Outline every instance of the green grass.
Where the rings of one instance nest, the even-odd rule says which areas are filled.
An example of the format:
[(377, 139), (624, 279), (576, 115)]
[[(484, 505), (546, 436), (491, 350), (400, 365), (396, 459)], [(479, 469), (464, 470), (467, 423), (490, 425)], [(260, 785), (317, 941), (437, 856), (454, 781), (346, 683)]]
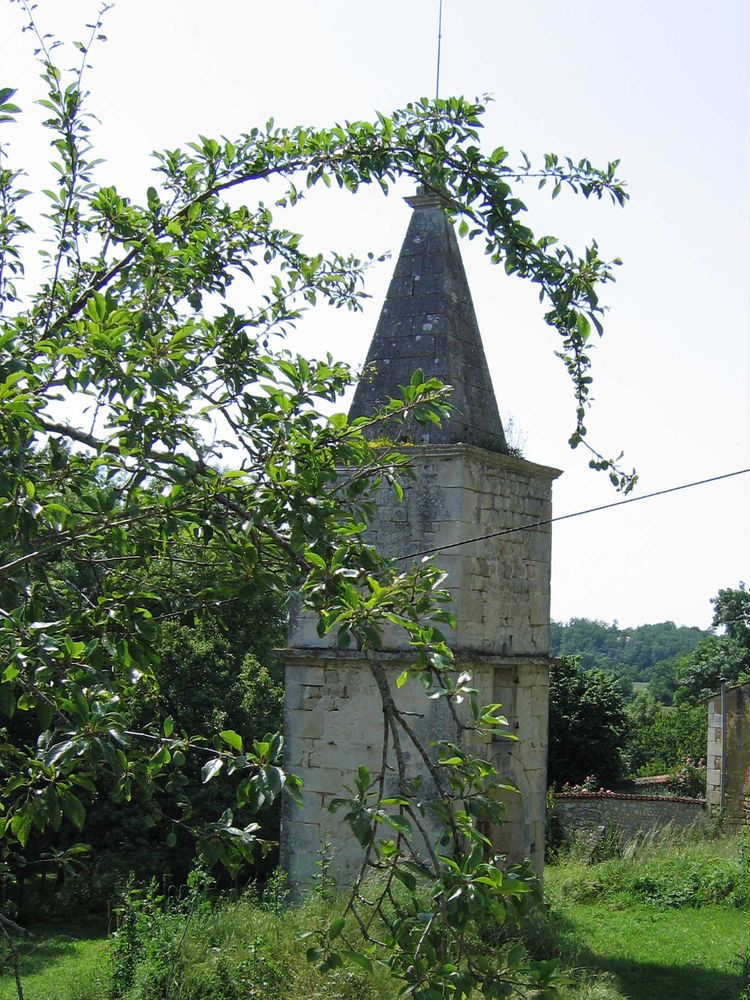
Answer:
[(577, 904), (566, 907), (562, 912), (572, 953), (578, 953), (577, 963), (590, 970), (601, 970), (612, 974), (611, 984), (621, 992), (612, 994), (635, 1000), (653, 1000), (659, 998), (682, 1000), (739, 1000), (743, 983), (743, 957), (747, 944), (747, 912), (715, 906), (700, 909), (658, 910), (643, 904), (620, 911), (604, 904)]
[[(181, 939), (180, 956), (169, 993), (173, 1000), (283, 1000), (294, 998), (309, 1000), (392, 1000), (398, 989), (386, 970), (378, 969), (369, 975), (356, 967), (345, 967), (323, 976), (306, 958), (308, 943), (300, 941), (301, 935), (312, 928), (325, 926), (331, 915), (331, 904), (314, 897), (302, 906), (275, 912), (261, 906), (256, 898), (250, 896), (191, 917), (185, 933), (185, 917), (176, 916), (170, 929), (170, 918), (163, 922), (163, 942), (168, 948), (177, 938)], [(132, 988), (126, 995), (127, 1000), (149, 1000), (162, 994), (152, 990), (154, 982), (161, 982), (164, 965), (159, 957), (166, 953), (156, 933), (147, 959), (137, 974)]]
[(545, 879), (549, 894), (553, 899), (579, 903), (605, 900), (614, 904), (649, 904), (660, 907), (704, 906), (716, 903), (748, 908), (748, 851), (745, 837), (730, 836), (714, 840), (703, 839), (692, 833), (676, 834), (665, 843), (650, 843), (626, 846), (612, 857), (593, 864), (590, 852), (582, 845), (547, 869)]
[[(169, 980), (170, 1000), (336, 1000), (393, 1000), (399, 989), (386, 970), (378, 968), (372, 975), (350, 966), (323, 976), (306, 960), (306, 943), (299, 941), (302, 934), (314, 926), (324, 926), (330, 918), (330, 904), (316, 898), (302, 906), (274, 912), (260, 905), (256, 898), (250, 897), (192, 914), (170, 914), (155, 921), (133, 983), (123, 1000), (155, 1000), (164, 996), (164, 983)], [(20, 945), (23, 953), (21, 969), (26, 1000), (110, 1000), (114, 949), (112, 940), (83, 931), (63, 935), (57, 927), (35, 926), (33, 940)], [(11, 968), (0, 965), (0, 1000), (16, 1000), (17, 995)]]
[(582, 849), (546, 868), (545, 889), (553, 910), (551, 945), (569, 968), (589, 970), (577, 988), (570, 991), (570, 1000), (658, 1000), (740, 1000), (747, 985), (748, 887), (746, 836), (708, 840), (676, 835), (667, 842), (626, 849), (624, 855), (593, 864)]
[[(743, 969), (747, 953), (747, 851), (738, 837), (706, 841), (682, 836), (661, 844), (644, 845), (595, 864), (582, 848), (547, 868), (545, 883), (550, 912), (539, 909), (525, 932), (527, 948), (537, 958), (558, 957), (573, 979), (562, 995), (568, 1000), (740, 1000), (746, 973)], [(214, 907), (204, 903), (189, 911), (160, 914), (149, 924), (134, 981), (122, 1000), (152, 1000), (163, 997), (165, 981), (170, 981), (169, 1000), (392, 1000), (399, 987), (379, 966), (373, 974), (348, 966), (323, 977), (307, 961), (300, 933), (326, 923), (332, 905), (314, 896), (301, 907), (285, 908), (276, 900), (250, 896)], [(115, 947), (91, 927), (67, 935), (50, 926), (34, 928), (35, 938), (25, 946), (22, 966), (26, 1000), (109, 1000)], [(0, 972), (0, 1000), (16, 1000), (12, 975), (7, 967)]]
[[(38, 925), (33, 928), (33, 935), (19, 944), (21, 955), (21, 974), (26, 1000), (98, 1000), (106, 996), (104, 985), (108, 979), (108, 958), (109, 944), (103, 931), (90, 924), (72, 930), (51, 925)], [(16, 1000), (17, 996), (14, 977), (9, 966), (0, 962), (0, 1000)]]

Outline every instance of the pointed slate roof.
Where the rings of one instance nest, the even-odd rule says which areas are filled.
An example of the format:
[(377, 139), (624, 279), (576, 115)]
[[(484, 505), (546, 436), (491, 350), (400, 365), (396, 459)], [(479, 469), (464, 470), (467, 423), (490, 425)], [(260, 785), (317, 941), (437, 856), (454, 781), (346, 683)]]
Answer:
[(370, 416), (377, 406), (396, 394), (398, 385), (407, 385), (414, 371), (420, 367), (428, 377), (435, 376), (454, 388), (449, 400), (455, 409), (440, 427), (430, 424), (407, 427), (408, 438), (415, 443), (436, 444), (466, 443), (506, 454), (507, 447), (471, 297), (456, 237), (439, 198), (426, 193), (404, 199), (414, 210), (367, 357), (365, 375), (357, 386), (349, 417)]

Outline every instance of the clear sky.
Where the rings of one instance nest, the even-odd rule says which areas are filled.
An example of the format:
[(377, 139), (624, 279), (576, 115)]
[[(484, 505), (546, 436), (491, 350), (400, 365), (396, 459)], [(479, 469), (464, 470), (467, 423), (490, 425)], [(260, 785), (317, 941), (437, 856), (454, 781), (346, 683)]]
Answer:
[[(549, 150), (602, 164), (619, 156), (632, 198), (625, 210), (563, 194), (555, 202), (528, 190), (529, 224), (578, 248), (595, 236), (605, 256), (623, 257), (617, 284), (604, 291), (610, 311), (595, 359), (594, 408), (588, 420), (592, 441), (638, 468), (642, 493), (750, 466), (748, 283), (748, 17), (746, 1), (632, 0), (627, 4), (548, 0), (445, 0), (441, 94), (492, 95), (483, 141), (537, 157)], [(106, 18), (107, 43), (94, 52), (90, 81), (103, 166), (98, 179), (141, 197), (148, 181), (149, 151), (184, 144), (197, 134), (233, 136), (272, 116), (279, 124), (322, 123), (370, 116), (434, 91), (437, 0), (381, 0), (376, 4), (337, 0), (213, 0), (121, 0)], [(748, 523), (749, 475), (562, 523), (553, 528), (553, 617), (587, 616), (631, 625), (672, 619), (679, 624), (709, 624), (711, 595), (750, 577)], [(565, 470), (554, 489), (556, 515), (616, 500), (604, 477), (588, 470), (584, 454), (566, 448), (574, 414), (565, 374), (554, 355), (556, 334), (544, 325), (535, 292), (491, 265), (473, 243), (462, 247), (501, 412), (521, 431), (526, 458)], [(316, 194), (285, 222), (307, 234), (309, 248), (397, 252), (408, 220), (403, 189), (386, 199), (373, 190), (355, 198), (337, 192)], [(33, 188), (47, 186), (45, 137), (30, 125), (41, 118), (30, 36), (20, 34), (21, 8), (2, 0), (0, 23), (0, 86), (17, 86), (27, 121), (4, 134), (30, 171)], [(370, 306), (361, 317), (329, 312), (310, 314), (290, 346), (315, 356), (327, 352), (361, 365), (393, 265), (386, 262), (372, 276)], [(81, 37), (97, 6), (88, 0), (40, 0), (37, 13), (42, 25), (68, 39)]]

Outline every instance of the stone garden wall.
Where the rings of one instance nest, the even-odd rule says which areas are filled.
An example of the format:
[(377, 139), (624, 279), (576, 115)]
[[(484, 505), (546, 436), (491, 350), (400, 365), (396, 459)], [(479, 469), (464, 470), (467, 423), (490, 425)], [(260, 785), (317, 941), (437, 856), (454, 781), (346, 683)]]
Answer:
[(683, 828), (706, 822), (707, 815), (704, 799), (592, 792), (574, 794), (558, 793), (555, 797), (555, 814), (564, 832), (569, 835), (573, 833), (593, 833), (605, 828), (610, 831), (619, 831), (627, 837), (634, 836), (640, 832), (653, 832), (668, 826)]

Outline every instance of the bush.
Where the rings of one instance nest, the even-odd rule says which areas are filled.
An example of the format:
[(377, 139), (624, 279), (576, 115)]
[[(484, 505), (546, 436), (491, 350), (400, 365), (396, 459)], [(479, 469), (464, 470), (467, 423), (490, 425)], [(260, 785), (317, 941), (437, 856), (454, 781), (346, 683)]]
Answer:
[(561, 856), (555, 877), (558, 892), (564, 899), (577, 903), (606, 900), (619, 905), (646, 903), (663, 908), (698, 907), (713, 904), (745, 908), (748, 903), (748, 849), (744, 838), (728, 837), (718, 841), (697, 840), (687, 835), (672, 834), (660, 843), (622, 844), (605, 859), (598, 861), (588, 848), (573, 844), (565, 857)]
[(686, 755), (680, 765), (673, 769), (670, 774), (667, 787), (670, 792), (675, 795), (698, 798), (706, 796), (706, 770), (705, 759), (701, 758), (696, 760)]

